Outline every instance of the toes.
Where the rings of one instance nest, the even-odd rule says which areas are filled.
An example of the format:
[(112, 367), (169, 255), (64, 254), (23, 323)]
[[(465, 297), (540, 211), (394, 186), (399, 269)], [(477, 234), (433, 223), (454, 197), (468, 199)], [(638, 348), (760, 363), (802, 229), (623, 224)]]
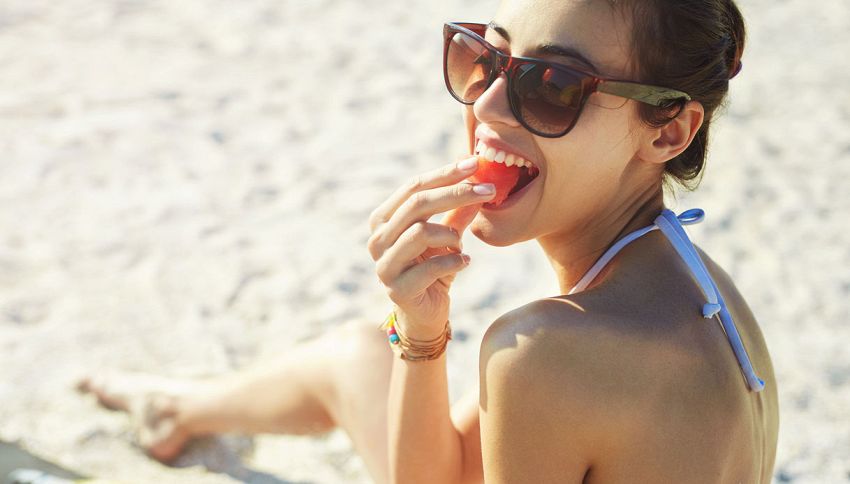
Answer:
[(123, 392), (119, 391), (113, 379), (103, 376), (96, 376), (82, 379), (78, 384), (78, 388), (81, 392), (94, 394), (99, 404), (107, 408), (112, 410), (129, 411), (129, 397)]

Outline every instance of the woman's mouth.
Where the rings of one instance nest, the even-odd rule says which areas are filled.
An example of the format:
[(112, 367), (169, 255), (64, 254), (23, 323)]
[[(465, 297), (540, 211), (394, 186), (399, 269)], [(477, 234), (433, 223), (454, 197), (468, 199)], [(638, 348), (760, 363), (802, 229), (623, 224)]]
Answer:
[(509, 201), (513, 201), (513, 195), (522, 190), (527, 186), (538, 176), (540, 171), (534, 164), (520, 156), (488, 145), (483, 141), (479, 140), (474, 153), (479, 157), (479, 169), (472, 178), (479, 183), (493, 183), (496, 187), (497, 194), (490, 203), (483, 204), (485, 209), (494, 209)]

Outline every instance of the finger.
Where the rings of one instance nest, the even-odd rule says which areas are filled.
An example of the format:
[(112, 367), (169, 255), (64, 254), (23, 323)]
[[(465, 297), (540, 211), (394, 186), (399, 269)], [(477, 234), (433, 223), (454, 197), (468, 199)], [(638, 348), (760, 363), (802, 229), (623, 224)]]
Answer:
[(438, 169), (419, 175), (397, 190), (371, 213), (369, 219), (370, 231), (374, 231), (379, 225), (386, 223), (403, 203), (414, 194), (421, 191), (457, 183), (472, 175), (476, 171), (478, 166), (477, 157), (468, 157), (458, 162), (446, 165)]
[(397, 242), (387, 249), (378, 261), (376, 271), (380, 280), (385, 283), (393, 281), (403, 272), (416, 263), (416, 259), (423, 255), (430, 248), (437, 248), (444, 249), (448, 246), (457, 252), (461, 252), (460, 237), (454, 229), (437, 223), (416, 222), (400, 236)]
[(495, 188), (493, 184), (458, 183), (454, 185), (432, 189), (416, 193), (402, 204), (400, 208), (395, 212), (388, 222), (378, 227), (367, 242), (367, 247), (374, 260), (378, 260), (386, 249), (395, 244), (401, 233), (413, 224), (420, 221), (426, 222), (432, 215), (467, 205), (480, 204), (492, 199), (495, 195)]
[(489, 183), (477, 184), (465, 182), (449, 186), (432, 189), (417, 193), (403, 203), (387, 223), (380, 229), (382, 242), (392, 244), (406, 228), (418, 221), (427, 221), (431, 216), (463, 206), (483, 203), (493, 199), (495, 195), (495, 186)]
[(439, 279), (452, 276), (469, 265), (469, 256), (465, 254), (450, 254), (433, 257), (408, 269), (399, 276), (393, 284), (387, 286), (388, 292), (391, 299), (398, 304), (402, 304), (415, 298), (422, 293)]
[(462, 207), (449, 211), (445, 217), (439, 223), (453, 229), (458, 233), (459, 240), (458, 249), (450, 246), (431, 248), (427, 249), (422, 255), (427, 258), (437, 255), (462, 252), (462, 235), (466, 228), (470, 225), (481, 208), (481, 204), (475, 204)]

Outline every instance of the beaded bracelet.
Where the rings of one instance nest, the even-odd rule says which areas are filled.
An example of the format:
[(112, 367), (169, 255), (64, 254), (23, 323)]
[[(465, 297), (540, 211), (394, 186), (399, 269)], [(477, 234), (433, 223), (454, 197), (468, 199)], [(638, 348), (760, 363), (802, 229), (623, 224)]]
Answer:
[(432, 360), (438, 358), (445, 350), (447, 346), (447, 342), (452, 339), (450, 322), (447, 320), (442, 334), (434, 339), (428, 340), (420, 340), (409, 338), (400, 332), (397, 323), (397, 315), (393, 309), (379, 328), (386, 331), (390, 346), (397, 355), (402, 359), (412, 361), (417, 361)]

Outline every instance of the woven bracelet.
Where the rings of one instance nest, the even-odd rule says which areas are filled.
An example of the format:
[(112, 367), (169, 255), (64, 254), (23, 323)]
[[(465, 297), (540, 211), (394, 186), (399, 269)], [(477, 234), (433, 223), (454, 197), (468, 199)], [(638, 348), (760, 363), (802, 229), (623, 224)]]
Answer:
[(451, 328), (450, 322), (447, 320), (443, 331), (441, 335), (431, 340), (421, 340), (409, 338), (402, 333), (397, 323), (397, 318), (395, 310), (392, 310), (380, 327), (380, 329), (385, 330), (387, 334), (389, 343), (394, 352), (402, 359), (412, 361), (419, 361), (432, 360), (438, 358), (446, 349), (448, 341), (452, 339)]

